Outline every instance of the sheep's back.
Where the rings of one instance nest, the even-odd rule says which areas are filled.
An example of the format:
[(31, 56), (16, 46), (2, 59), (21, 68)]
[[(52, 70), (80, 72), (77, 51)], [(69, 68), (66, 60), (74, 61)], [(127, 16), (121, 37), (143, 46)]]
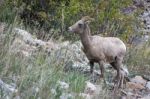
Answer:
[(118, 57), (124, 57), (124, 56), (126, 52), (126, 47), (124, 43), (123, 44), (123, 40), (122, 42), (119, 38), (113, 37), (105, 37), (95, 36), (91, 36), (91, 43), (93, 47), (97, 48), (97, 51), (101, 52), (99, 53), (104, 53), (105, 57), (109, 59), (106, 60), (110, 60), (115, 59), (113, 58), (117, 56)]

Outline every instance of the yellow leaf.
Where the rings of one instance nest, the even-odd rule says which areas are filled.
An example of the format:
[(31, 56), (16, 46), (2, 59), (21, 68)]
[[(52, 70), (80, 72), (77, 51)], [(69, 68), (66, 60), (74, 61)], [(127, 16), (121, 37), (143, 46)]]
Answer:
[(47, 19), (47, 14), (44, 12), (42, 11), (37, 14), (41, 16), (41, 18), (46, 19)]

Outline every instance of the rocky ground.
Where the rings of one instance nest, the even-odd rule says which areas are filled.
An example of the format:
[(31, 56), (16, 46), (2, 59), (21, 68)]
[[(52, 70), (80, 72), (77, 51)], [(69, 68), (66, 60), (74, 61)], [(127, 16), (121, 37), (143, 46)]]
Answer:
[[(32, 56), (32, 57), (41, 51), (46, 53), (46, 54), (50, 56), (54, 53), (58, 61), (63, 61), (65, 64), (64, 72), (77, 70), (78, 71), (87, 75), (89, 78), (85, 84), (85, 89), (81, 94), (80, 92), (80, 96), (86, 99), (99, 99), (100, 95), (103, 91), (103, 88), (102, 83), (99, 83), (99, 79), (100, 71), (98, 70), (94, 70), (94, 74), (91, 78), (89, 71), (90, 67), (89, 66), (88, 61), (81, 49), (82, 45), (79, 41), (72, 43), (68, 41), (62, 42), (56, 42), (52, 40), (47, 41), (43, 41), (34, 37), (29, 33), (26, 31), (19, 28), (14, 28), (13, 31), (15, 35), (14, 36), (9, 49), (10, 53), (15, 53), (16, 56), (22, 56), (22, 58), (28, 58)], [(139, 75), (135, 75), (131, 77), (129, 74), (129, 76), (128, 82), (127, 80), (125, 85), (124, 83), (124, 88), (118, 91), (116, 97), (112, 92), (112, 85), (113, 85), (111, 81), (113, 76), (117, 74), (116, 73), (107, 63), (105, 66), (106, 73), (109, 74), (106, 78), (110, 87), (108, 93), (110, 94), (109, 98), (115, 97), (113, 98), (115, 99), (119, 98), (124, 99), (150, 99), (150, 77), (146, 77)], [(138, 31), (143, 32), (143, 36), (135, 35), (132, 39), (132, 44), (137, 45), (141, 44), (148, 41), (150, 37), (149, 35), (150, 31), (150, 1), (148, 0), (134, 0), (134, 7), (131, 7), (123, 9), (123, 13), (128, 14), (132, 13), (135, 10), (139, 7), (143, 7), (145, 9), (143, 13), (139, 16), (139, 20), (143, 21), (144, 25), (144, 29), (139, 29), (137, 28)], [(9, 84), (5, 83), (1, 78), (0, 81), (0, 89), (6, 94), (6, 98), (9, 99), (10, 96), (15, 93), (16, 94), (16, 99), (21, 99), (19, 95), (17, 93), (18, 91), (15, 83)], [(63, 81), (58, 81), (57, 83), (60, 88), (64, 91), (60, 97), (60, 99), (67, 99), (75, 96), (76, 94), (77, 93), (68, 92), (69, 84)], [(1, 22), (0, 27), (0, 46), (1, 48), (1, 43), (6, 37), (6, 35), (2, 33), (5, 31), (5, 24)], [(52, 89), (51, 88), (51, 92), (56, 95), (57, 95), (56, 88)], [(37, 87), (34, 92), (38, 91)]]
[[(32, 57), (37, 53), (41, 51), (45, 52), (48, 55), (55, 54), (58, 60), (59, 61), (63, 60), (64, 61), (66, 65), (64, 71), (64, 72), (68, 71), (72, 71), (76, 70), (89, 76), (89, 80), (85, 83), (85, 89), (83, 93), (80, 93), (80, 96), (84, 97), (86, 99), (99, 99), (101, 91), (103, 91), (103, 88), (102, 83), (97, 82), (99, 79), (100, 71), (96, 70), (94, 70), (94, 76), (90, 77), (88, 61), (84, 54), (81, 50), (82, 45), (79, 41), (71, 44), (69, 41), (63, 42), (62, 43), (56, 42), (52, 41), (54, 40), (47, 41), (43, 41), (36, 38), (26, 31), (18, 28), (14, 28), (13, 31), (15, 34), (10, 47), (10, 53), (15, 53), (15, 55), (23, 56), (21, 57), (24, 58), (28, 58), (32, 56)], [(136, 75), (135, 77), (129, 77), (129, 81), (126, 82), (125, 87), (124, 89), (120, 89), (117, 94), (116, 96), (113, 96), (112, 89), (112, 85), (111, 78), (115, 76), (116, 74), (114, 70), (107, 64), (105, 66), (106, 71), (109, 75), (107, 78), (108, 84), (110, 87), (109, 94), (111, 94), (115, 99), (121, 97), (121, 99), (149, 99), (150, 97), (150, 79), (145, 79), (141, 76)], [(6, 84), (4, 81), (0, 80), (0, 87), (7, 95), (8, 98), (13, 93), (17, 93), (16, 85), (15, 83), (11, 84)], [(66, 93), (68, 92), (69, 84), (65, 82), (59, 80), (57, 84), (62, 88), (60, 89), (66, 90), (60, 97), (60, 99), (66, 99), (75, 95), (75, 93)], [(2, 33), (4, 30), (3, 24), (0, 30), (1, 30), (1, 39), (2, 41), (4, 37), (5, 39), (5, 35)], [(51, 89), (51, 90), (53, 94), (57, 94), (55, 89)], [(16, 97), (19, 99), (19, 96)], [(110, 76), (110, 74), (112, 75), (114, 76)]]

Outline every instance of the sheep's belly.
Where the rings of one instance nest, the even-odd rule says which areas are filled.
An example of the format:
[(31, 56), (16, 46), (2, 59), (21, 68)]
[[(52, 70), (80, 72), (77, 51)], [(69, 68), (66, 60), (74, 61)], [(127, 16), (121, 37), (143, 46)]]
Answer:
[(115, 56), (105, 56), (106, 58), (106, 62), (110, 63), (115, 61)]
[(104, 62), (110, 63), (115, 61), (115, 57), (117, 56), (107, 56), (94, 53), (95, 54), (87, 52), (85, 53), (89, 61), (97, 62), (101, 60), (106, 61)]
[(104, 57), (104, 55), (99, 55), (95, 53), (94, 54), (92, 53), (85, 53), (87, 57), (89, 60), (90, 61), (97, 62), (101, 60), (102, 60), (106, 61)]

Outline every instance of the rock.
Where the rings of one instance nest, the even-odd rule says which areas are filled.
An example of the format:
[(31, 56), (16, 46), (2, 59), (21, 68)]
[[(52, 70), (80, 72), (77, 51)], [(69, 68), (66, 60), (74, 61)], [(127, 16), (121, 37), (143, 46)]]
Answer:
[(2, 96), (0, 95), (1, 98), (6, 99), (12, 99), (12, 96), (16, 96), (17, 97), (13, 99), (20, 99), (20, 97), (18, 93), (18, 89), (16, 88), (16, 84), (15, 83), (7, 84), (0, 79), (0, 84), (1, 94), (4, 94)]
[(143, 84), (133, 82), (127, 82), (126, 84), (126, 88), (130, 90), (141, 90), (146, 88), (142, 85)]
[(77, 70), (84, 73), (85, 72), (89, 72), (90, 66), (89, 68), (88, 60), (85, 55), (81, 49), (82, 45), (80, 41), (78, 41), (72, 44), (70, 44), (61, 48), (56, 51), (55, 55), (57, 58), (57, 60), (62, 61), (65, 63), (65, 71), (72, 70)]
[(80, 93), (79, 96), (83, 97), (85, 99), (93, 99), (93, 96), (88, 94), (82, 93)]
[(15, 35), (16, 34), (13, 42), (11, 46), (11, 52), (18, 54), (22, 56), (28, 57), (32, 55), (34, 55), (35, 52), (39, 51), (43, 50), (41, 51), (48, 53), (48, 55), (51, 51), (56, 50), (59, 48), (59, 45), (51, 40), (47, 42), (48, 41), (43, 41), (32, 36), (31, 34), (24, 30), (17, 28), (15, 28), (14, 31)]
[(2, 34), (3, 33), (6, 26), (5, 25), (5, 24), (0, 22), (0, 34)]
[(137, 7), (144, 7), (144, 0), (133, 0), (133, 4)]
[(31, 34), (24, 30), (17, 28), (15, 28), (14, 31), (17, 35), (15, 35), (26, 43), (29, 44), (34, 44), (34, 40)]
[[(123, 90), (120, 91), (125, 95), (121, 96), (121, 99), (138, 99), (142, 97), (141, 95), (136, 92), (132, 92), (128, 91), (127, 92)], [(134, 89), (134, 91), (135, 91), (135, 90)]]
[(0, 7), (4, 2), (4, 0), (0, 0)]
[(150, 95), (146, 95), (148, 96), (145, 96), (141, 98), (138, 99), (150, 99)]
[(148, 81), (146, 85), (146, 89), (147, 87), (150, 91), (150, 81)]
[[(149, 41), (150, 37), (148, 34), (144, 34), (139, 36), (137, 35), (133, 36), (130, 41), (132, 45), (138, 46), (143, 45), (147, 42)], [(139, 30), (142, 32), (150, 32), (150, 30), (147, 31), (143, 30)]]
[(94, 95), (96, 93), (97, 89), (95, 85), (90, 82), (87, 81), (86, 84), (84, 93), (85, 92), (87, 94)]
[(56, 95), (57, 94), (56, 90), (52, 88), (51, 91), (52, 94)]
[[(9, 85), (5, 83), (0, 79), (0, 86), (5, 92), (10, 93), (17, 93), (19, 91), (15, 88), (14, 84)], [(13, 86), (12, 87), (12, 85), (13, 85)]]
[(137, 7), (131, 6), (129, 7), (128, 7), (121, 9), (121, 12), (125, 14), (129, 14), (133, 13), (136, 8)]
[(61, 89), (68, 89), (69, 88), (69, 84), (66, 84), (68, 83), (61, 81), (56, 82), (59, 84)]
[(73, 95), (69, 93), (62, 93), (62, 94), (59, 99), (72, 99), (73, 97)]
[(60, 44), (58, 45), (61, 47), (65, 47), (71, 44), (70, 43), (69, 41), (65, 41)]
[(32, 36), (31, 34), (24, 30), (18, 29), (20, 28), (15, 28), (14, 31), (17, 35), (17, 38), (20, 38), (22, 40), (27, 44), (32, 45), (30, 46), (42, 47), (44, 50), (44, 48), (47, 49), (52, 49), (53, 48), (54, 49), (58, 47), (56, 43), (55, 43), (51, 40), (47, 42), (45, 41), (43, 41)]
[(10, 48), (10, 52), (24, 57), (28, 57), (32, 55), (33, 52), (37, 51), (37, 48), (33, 46), (31, 46), (27, 44), (21, 40), (17, 38), (16, 38), (12, 44)]
[(122, 66), (121, 71), (125, 77), (128, 77), (129, 73), (127, 66)]
[(1, 23), (0, 21), (0, 50), (2, 46), (3, 49), (3, 45), (6, 35), (4, 32), (6, 26), (5, 23)]
[(147, 81), (140, 76), (135, 76), (135, 77), (131, 79), (131, 82), (143, 85), (144, 86), (145, 86)]
[(90, 71), (90, 66), (85, 66), (88, 64), (86, 63), (85, 63), (81, 62), (83, 63), (76, 61), (78, 62), (74, 62), (72, 65), (72, 68), (76, 70), (86, 72), (86, 71)]

